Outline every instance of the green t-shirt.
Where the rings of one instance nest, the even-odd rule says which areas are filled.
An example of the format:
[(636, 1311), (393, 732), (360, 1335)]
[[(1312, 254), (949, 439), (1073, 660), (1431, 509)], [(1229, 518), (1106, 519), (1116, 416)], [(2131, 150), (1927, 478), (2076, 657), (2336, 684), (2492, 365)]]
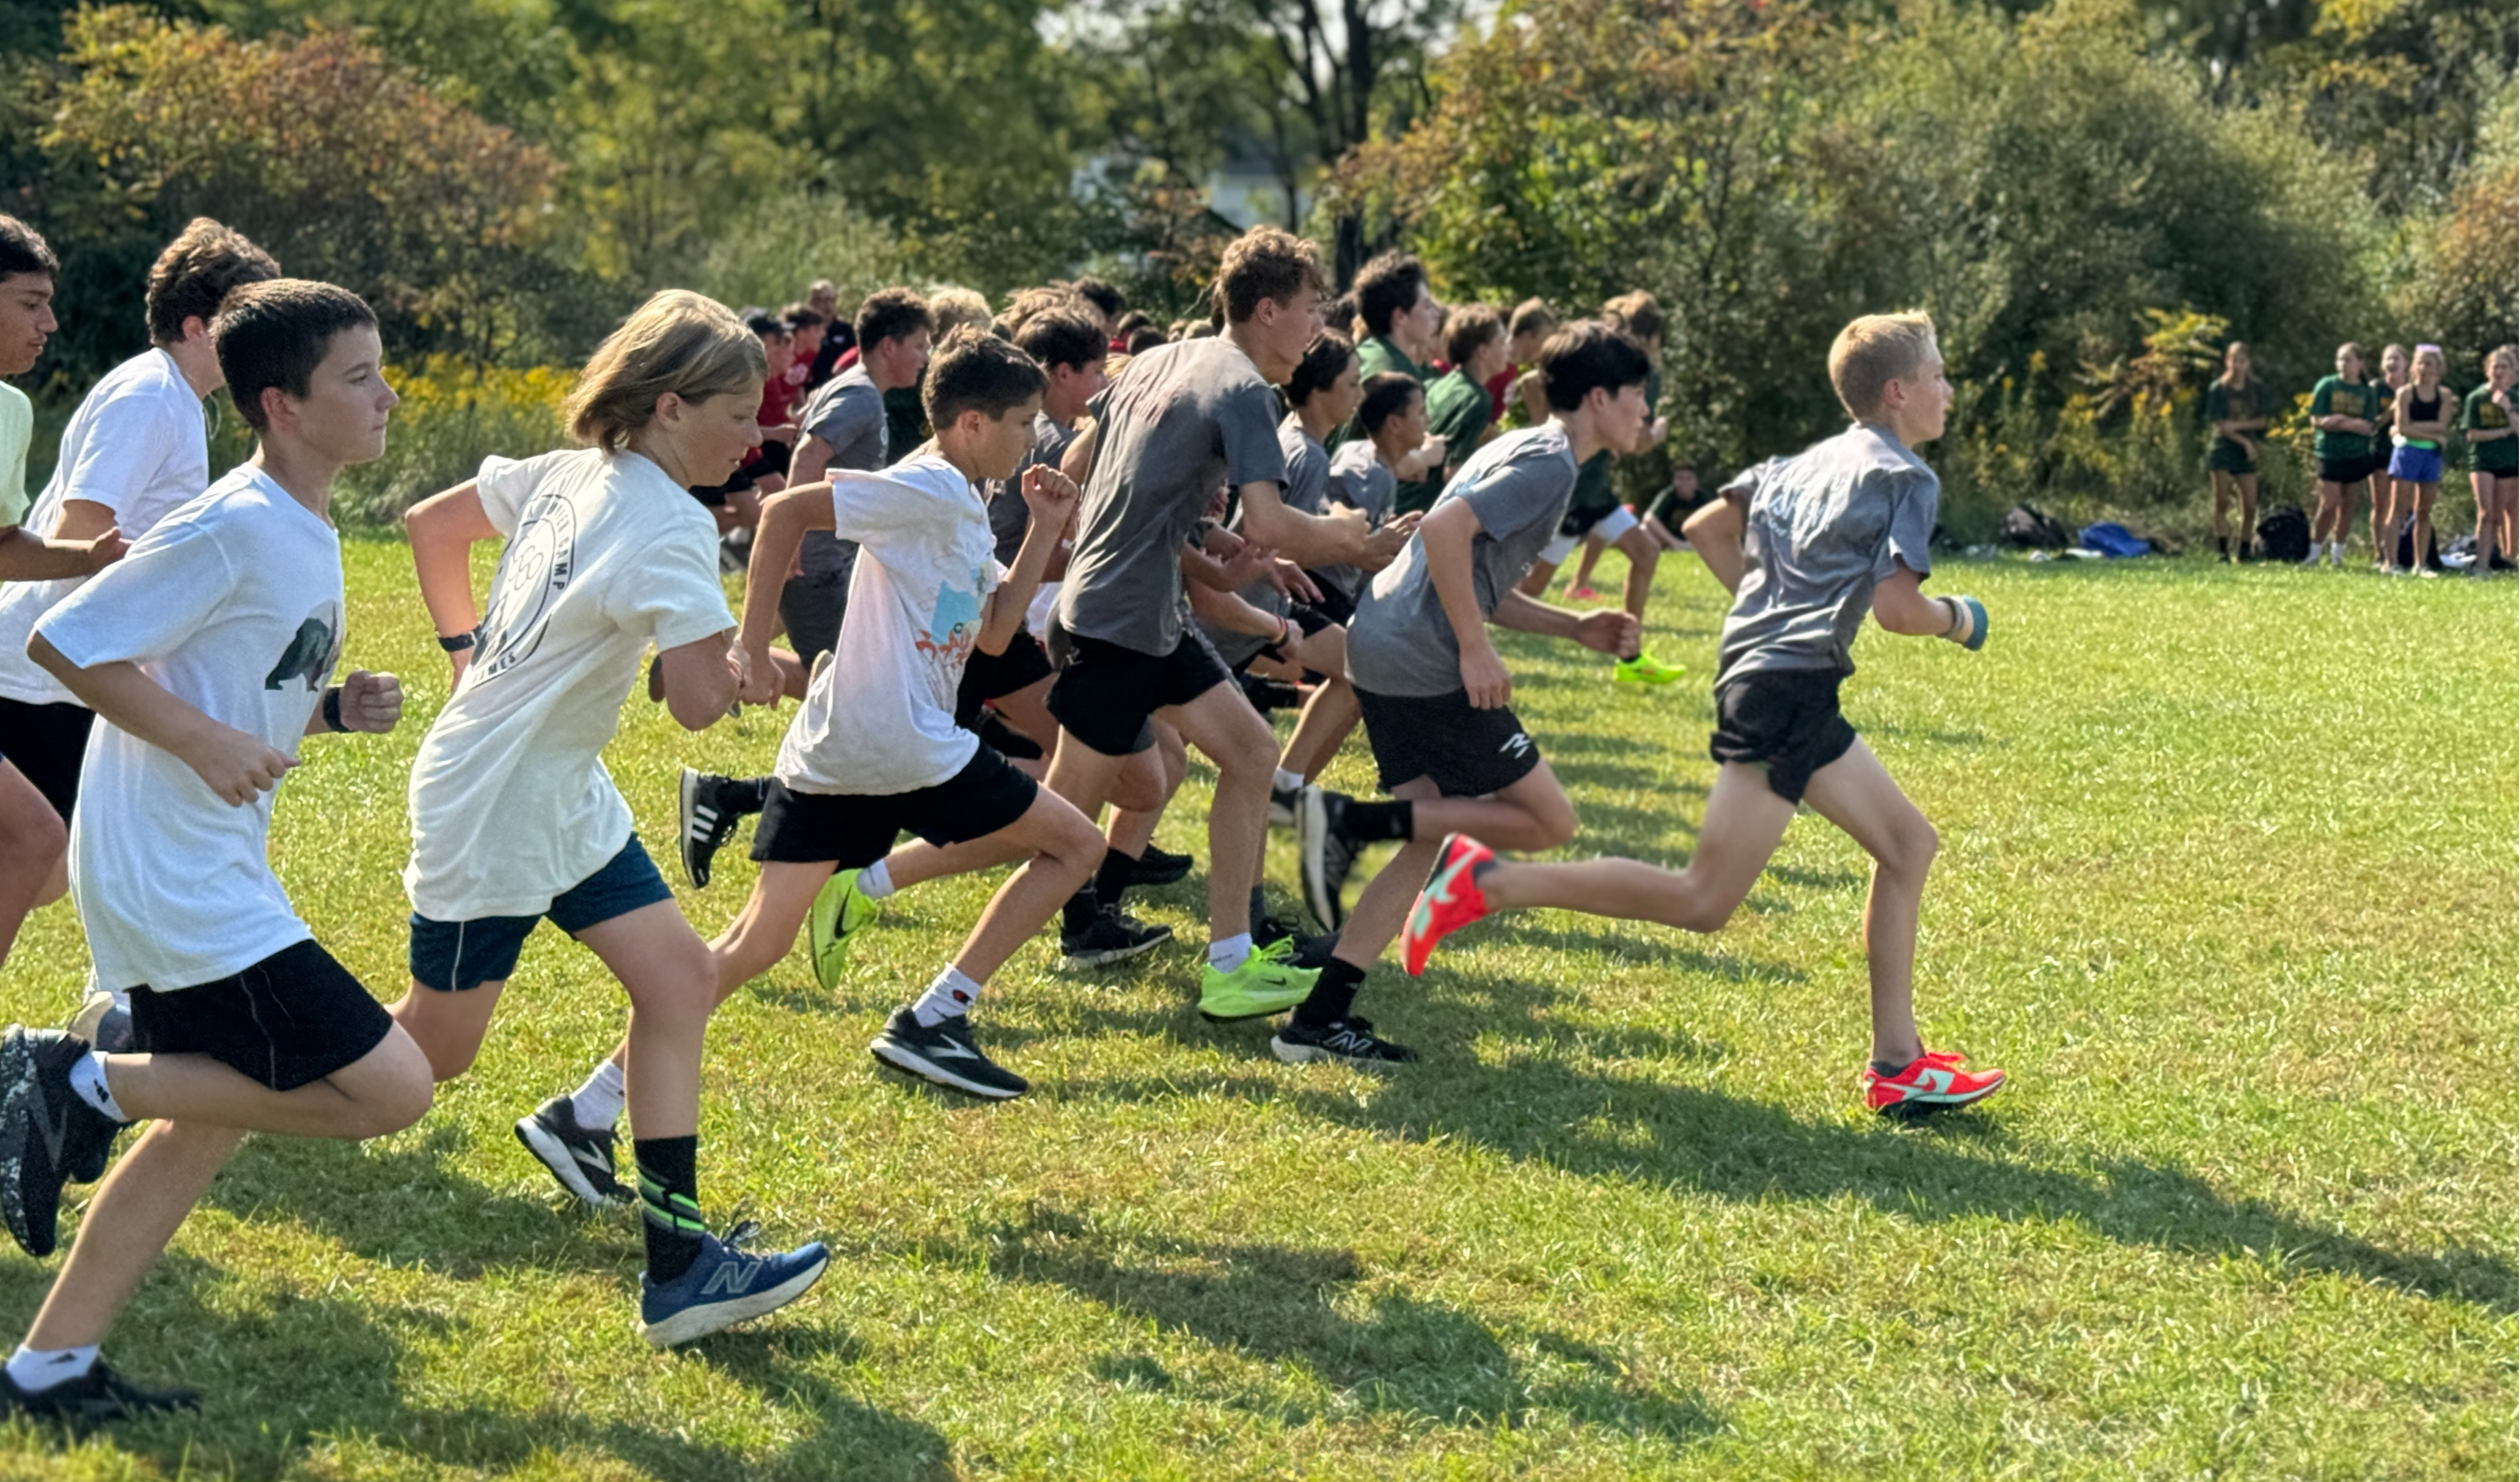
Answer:
[(28, 503), (24, 487), (26, 458), (32, 440), (33, 419), (31, 404), (27, 397), (14, 386), (0, 382), (0, 528), (22, 524)]
[(1435, 380), (1426, 392), (1430, 431), (1447, 439), (1445, 466), (1423, 480), (1400, 485), (1394, 500), (1397, 512), (1423, 511), (1432, 507), (1449, 477), (1476, 452), (1493, 409), (1486, 390), (1458, 368)]
[[(2465, 429), (2488, 430), (2514, 427), (2513, 410), (2508, 399), (2497, 399), (2489, 382), (2475, 388), (2464, 399), (2461, 426)], [(2504, 437), (2486, 442), (2470, 444), (2470, 466), (2473, 471), (2506, 476), (2520, 475), (2520, 438)]]
[[(2314, 389), (2310, 405), (2311, 419), (2332, 416), (2354, 417), (2378, 425), (2384, 401), (2381, 387), (2369, 382), (2351, 383), (2332, 374), (2318, 382)], [(2372, 435), (2318, 428), (2314, 435), (2314, 456), (2319, 460), (2341, 462), (2368, 458), (2373, 445)]]
[[(2271, 416), (2272, 399), (2265, 383), (2253, 379), (2244, 386), (2232, 387), (2219, 378), (2209, 386), (2205, 399), (2204, 419), (2209, 426), (2209, 447), (2228, 447), (2234, 452), (2246, 452), (2237, 441), (2210, 431), (2211, 425), (2225, 421), (2247, 421)], [(2265, 430), (2245, 434), (2252, 445), (2264, 443)]]
[[(1358, 345), (1360, 383), (1378, 374), (1393, 372), (1407, 375), (1422, 383), (1426, 382), (1426, 372), (1386, 337), (1369, 337)], [(1360, 421), (1352, 418), (1349, 423), (1336, 429), (1326, 444), (1327, 451), (1335, 452), (1351, 440), (1362, 440), (1365, 436)], [(1411, 486), (1402, 485), (1402, 499), (1394, 508), (1400, 511), (1424, 507), (1409, 505), (1406, 498)]]

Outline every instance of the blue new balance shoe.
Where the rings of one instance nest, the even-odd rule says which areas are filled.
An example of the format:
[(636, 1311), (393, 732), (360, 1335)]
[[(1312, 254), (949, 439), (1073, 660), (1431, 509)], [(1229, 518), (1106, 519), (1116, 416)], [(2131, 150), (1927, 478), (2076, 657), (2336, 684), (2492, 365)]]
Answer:
[(658, 1285), (643, 1275), (640, 1335), (653, 1346), (666, 1347), (687, 1343), (744, 1321), (771, 1313), (801, 1296), (829, 1267), (829, 1251), (817, 1240), (782, 1254), (752, 1255), (742, 1248), (760, 1227), (747, 1219), (729, 1229), (723, 1236), (702, 1234), (702, 1253), (679, 1279)]

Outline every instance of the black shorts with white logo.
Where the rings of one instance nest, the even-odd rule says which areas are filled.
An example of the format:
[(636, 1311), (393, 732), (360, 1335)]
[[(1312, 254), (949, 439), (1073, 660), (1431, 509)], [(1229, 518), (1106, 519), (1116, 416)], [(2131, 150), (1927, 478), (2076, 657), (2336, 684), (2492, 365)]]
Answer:
[(1758, 670), (1724, 682), (1716, 691), (1717, 728), (1710, 739), (1710, 755), (1716, 762), (1765, 765), (1772, 790), (1789, 802), (1800, 803), (1812, 775), (1845, 755), (1859, 738), (1840, 711), (1839, 693), (1842, 677), (1831, 669)]
[(1431, 780), (1445, 796), (1478, 797), (1497, 793), (1527, 777), (1541, 763), (1541, 752), (1509, 706), (1482, 709), (1472, 706), (1464, 690), (1434, 697), (1377, 696), (1360, 688), (1355, 692), (1381, 786), (1386, 792), (1421, 777)]
[(1187, 627), (1170, 654), (1151, 655), (1102, 640), (1069, 634), (1054, 625), (1052, 654), (1060, 664), (1059, 677), (1048, 699), (1048, 708), (1062, 728), (1095, 752), (1107, 756), (1127, 756), (1148, 748), (1154, 741), (1148, 721), (1161, 708), (1187, 704), (1215, 687), (1233, 682), (1231, 672), (1201, 632)]
[(842, 870), (862, 868), (885, 857), (904, 831), (939, 846), (982, 837), (1013, 825), (1034, 804), (1039, 786), (990, 746), (980, 745), (963, 769), (944, 783), (894, 794), (842, 794), (794, 791), (774, 781), (756, 829), (750, 857), (757, 862), (832, 863)]
[(957, 697), (956, 724), (972, 730), (984, 703), (1015, 694), (1056, 674), (1046, 651), (1028, 632), (1018, 628), (1001, 653), (989, 654), (975, 649), (968, 656)]
[(133, 989), (129, 1000), (135, 1049), (139, 1054), (202, 1054), (275, 1091), (290, 1092), (348, 1067), (376, 1049), (393, 1029), (393, 1020), (358, 980), (316, 942), (307, 939), (287, 947), (231, 977), (178, 990)]

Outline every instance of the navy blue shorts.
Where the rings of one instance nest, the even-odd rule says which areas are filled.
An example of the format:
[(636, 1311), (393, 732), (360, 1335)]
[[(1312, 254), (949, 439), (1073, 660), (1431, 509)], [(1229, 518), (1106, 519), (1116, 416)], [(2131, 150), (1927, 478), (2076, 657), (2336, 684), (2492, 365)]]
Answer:
[(423, 986), (443, 991), (462, 991), (488, 982), (505, 982), (515, 971), (523, 944), (544, 918), (571, 935), (672, 897), (671, 892), (635, 833), (614, 857), (594, 874), (559, 896), (539, 915), (483, 918), (455, 923), (412, 915), (409, 966), (413, 980)]

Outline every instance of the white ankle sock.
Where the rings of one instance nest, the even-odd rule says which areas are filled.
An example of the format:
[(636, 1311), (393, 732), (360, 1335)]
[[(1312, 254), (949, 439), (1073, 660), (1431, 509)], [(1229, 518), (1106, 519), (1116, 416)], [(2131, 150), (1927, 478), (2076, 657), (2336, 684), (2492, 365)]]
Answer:
[(949, 1017), (963, 1016), (980, 993), (982, 986), (949, 965), (936, 977), (913, 1007), (914, 1017), (923, 1027), (931, 1027)]
[(1300, 774), (1282, 768), (1275, 771), (1274, 786), (1279, 791), (1300, 791), (1305, 785), (1305, 780)]
[(579, 1126), (590, 1131), (599, 1131), (612, 1127), (618, 1120), (625, 1105), (626, 1094), (623, 1066), (608, 1059), (600, 1064), (570, 1099), (573, 1114)]
[(60, 1350), (34, 1350), (21, 1344), (6, 1362), (7, 1376), (24, 1393), (38, 1392), (84, 1376), (97, 1361), (101, 1345), (89, 1345)]
[(69, 1067), (68, 1080), (72, 1091), (94, 1109), (119, 1124), (130, 1120), (114, 1100), (108, 1084), (103, 1063), (93, 1051), (85, 1054)]
[(1236, 972), (1249, 958), (1254, 950), (1252, 937), (1248, 931), (1211, 942), (1207, 948), (1210, 966), (1223, 973)]
[(859, 893), (869, 901), (880, 901), (896, 891), (889, 876), (887, 860), (879, 860), (859, 873), (857, 886)]

